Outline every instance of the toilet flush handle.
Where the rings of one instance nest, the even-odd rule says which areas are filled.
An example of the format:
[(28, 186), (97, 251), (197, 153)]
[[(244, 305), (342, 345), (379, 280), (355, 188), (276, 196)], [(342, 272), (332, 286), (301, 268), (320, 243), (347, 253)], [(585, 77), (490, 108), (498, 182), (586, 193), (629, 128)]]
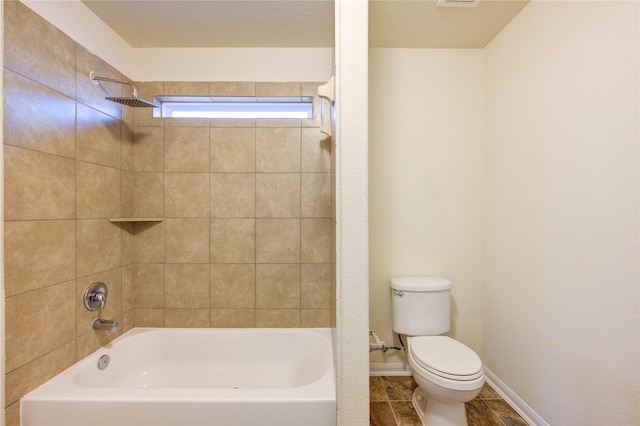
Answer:
[(404, 293), (401, 291), (396, 289), (392, 289), (392, 291), (394, 295), (398, 295), (399, 297), (403, 297)]

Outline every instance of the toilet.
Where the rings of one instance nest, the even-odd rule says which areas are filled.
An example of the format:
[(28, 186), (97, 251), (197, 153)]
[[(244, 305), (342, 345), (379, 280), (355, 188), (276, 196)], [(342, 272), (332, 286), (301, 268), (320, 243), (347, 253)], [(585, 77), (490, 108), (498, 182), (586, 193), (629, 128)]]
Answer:
[(473, 399), (479, 394), (485, 379), (481, 360), (475, 352), (463, 344), (443, 334), (450, 330), (450, 314), (452, 281), (441, 277), (423, 276), (419, 277), (391, 277), (393, 331), (408, 338), (405, 349), (412, 374), (419, 387), (414, 390), (412, 402), (424, 426), (467, 426), (465, 403)]

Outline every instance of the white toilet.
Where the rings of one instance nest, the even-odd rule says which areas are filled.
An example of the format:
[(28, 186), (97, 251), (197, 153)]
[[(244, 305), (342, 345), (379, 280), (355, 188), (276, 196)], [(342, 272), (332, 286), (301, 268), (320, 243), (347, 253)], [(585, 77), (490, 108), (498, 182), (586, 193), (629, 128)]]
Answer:
[(413, 396), (413, 404), (425, 426), (439, 425), (456, 426), (467, 425), (465, 407), (464, 403), (470, 401), (479, 394), (485, 380), (481, 361), (475, 352), (463, 344), (442, 334), (450, 331), (451, 281), (440, 277), (425, 276), (421, 277), (391, 277), (393, 324), (394, 332), (407, 336), (406, 352), (413, 376), (419, 387), (415, 389)]

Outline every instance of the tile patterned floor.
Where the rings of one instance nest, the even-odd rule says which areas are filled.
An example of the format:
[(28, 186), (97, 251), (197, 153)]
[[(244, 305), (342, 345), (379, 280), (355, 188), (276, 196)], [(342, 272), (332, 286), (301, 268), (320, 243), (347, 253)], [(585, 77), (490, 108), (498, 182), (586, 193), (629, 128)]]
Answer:
[[(417, 385), (411, 376), (371, 376), (370, 381), (370, 426), (423, 426), (412, 405), (411, 399), (414, 390)], [(527, 426), (527, 424), (486, 382), (478, 397), (466, 404), (468, 426)]]

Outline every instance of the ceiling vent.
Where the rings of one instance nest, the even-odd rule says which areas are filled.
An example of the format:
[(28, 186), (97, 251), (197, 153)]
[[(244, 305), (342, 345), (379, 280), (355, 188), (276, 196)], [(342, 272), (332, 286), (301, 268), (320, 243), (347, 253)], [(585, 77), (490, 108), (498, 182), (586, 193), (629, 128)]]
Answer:
[(479, 0), (438, 0), (437, 5), (439, 7), (476, 7), (479, 2)]

